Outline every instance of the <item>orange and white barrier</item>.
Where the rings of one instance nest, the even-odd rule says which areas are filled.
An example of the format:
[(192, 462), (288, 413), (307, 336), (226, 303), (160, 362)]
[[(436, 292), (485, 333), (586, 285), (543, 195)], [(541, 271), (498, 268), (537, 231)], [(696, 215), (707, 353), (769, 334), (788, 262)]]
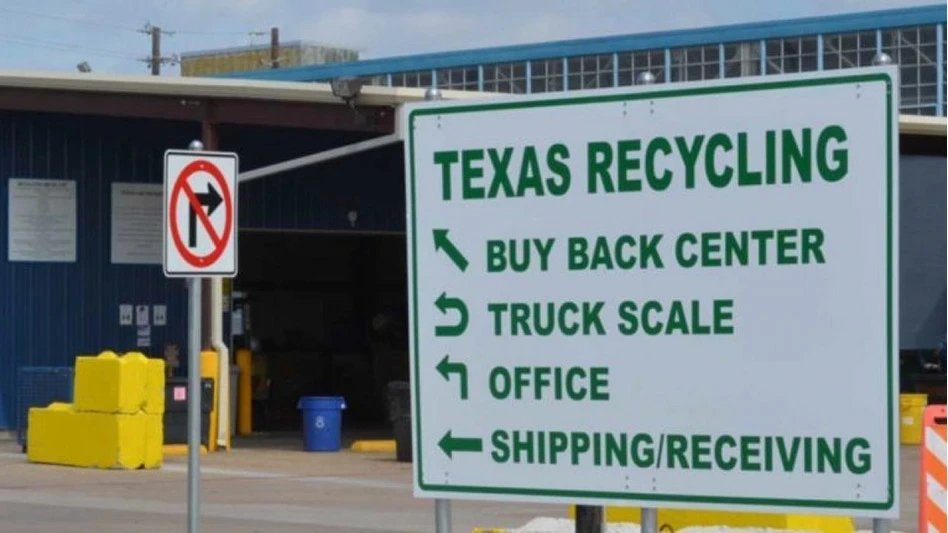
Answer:
[(921, 454), (921, 469), (919, 499), (920, 504), (918, 533), (946, 533), (946, 483), (946, 456), (948, 456), (948, 445), (946, 445), (946, 405), (934, 405), (926, 407), (923, 417), (923, 438)]

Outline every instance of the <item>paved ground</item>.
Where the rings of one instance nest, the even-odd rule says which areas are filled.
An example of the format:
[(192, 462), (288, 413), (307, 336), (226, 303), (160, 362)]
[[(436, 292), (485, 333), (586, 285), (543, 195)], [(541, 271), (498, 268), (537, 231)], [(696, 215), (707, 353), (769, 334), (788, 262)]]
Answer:
[[(410, 464), (398, 463), (385, 454), (304, 454), (294, 441), (270, 440), (265, 450), (256, 442), (229, 452), (202, 456), (202, 531), (234, 533), (266, 532), (289, 533), (317, 531), (331, 533), (419, 532), (433, 530), (433, 502), (412, 498)], [(168, 457), (162, 471), (103, 471), (28, 464), (11, 441), (0, 441), (0, 530), (7, 532), (85, 532), (108, 533), (184, 531), (186, 518), (185, 457)], [(567, 510), (562, 506), (455, 501), (452, 505), (454, 530), (463, 533), (474, 527), (519, 527), (540, 516), (563, 517)], [(913, 531), (917, 505), (917, 448), (905, 448), (902, 455), (903, 517), (896, 525), (899, 531)]]

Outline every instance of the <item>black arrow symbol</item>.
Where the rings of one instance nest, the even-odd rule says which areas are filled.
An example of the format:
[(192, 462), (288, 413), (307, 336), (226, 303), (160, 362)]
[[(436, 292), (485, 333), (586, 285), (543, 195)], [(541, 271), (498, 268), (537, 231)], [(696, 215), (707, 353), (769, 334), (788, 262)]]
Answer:
[[(223, 201), (223, 199), (211, 183), (207, 183), (207, 192), (203, 193), (196, 193), (195, 196), (201, 206), (207, 207), (207, 213), (209, 217)], [(197, 214), (192, 204), (189, 209), (189, 247), (193, 248), (197, 246), (196, 239)]]

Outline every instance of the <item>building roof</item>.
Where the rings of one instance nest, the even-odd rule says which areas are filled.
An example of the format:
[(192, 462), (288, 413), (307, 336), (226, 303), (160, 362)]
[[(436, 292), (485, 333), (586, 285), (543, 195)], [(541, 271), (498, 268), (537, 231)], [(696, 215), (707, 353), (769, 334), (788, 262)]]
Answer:
[[(204, 56), (224, 54), (231, 54), (254, 51), (269, 50), (271, 46), (269, 40), (268, 42), (259, 44), (188, 51), (179, 55), (183, 59), (191, 59)], [(286, 49), (297, 48), (301, 49), (310, 48), (316, 49), (321, 48), (357, 52), (362, 51), (353, 47), (339, 46), (315, 41), (305, 40), (288, 41), (280, 42), (280, 49)]]
[(840, 33), (946, 22), (945, 4), (938, 4), (886, 10), (784, 20), (755, 22), (712, 27), (557, 41), (541, 43), (433, 53), (363, 60), (353, 62), (223, 74), (218, 77), (265, 79), (289, 81), (312, 81), (351, 76), (369, 76), (401, 72), (459, 67), (561, 57), (609, 54), (619, 51), (647, 50), (809, 35), (824, 33)]
[(948, 119), (943, 116), (930, 116), (900, 115), (899, 120), (899, 132), (903, 134), (938, 137), (948, 137)]
[[(333, 95), (329, 84), (250, 80), (130, 75), (107, 75), (88, 73), (29, 72), (19, 71), (0, 71), (0, 95), (4, 89), (21, 89), (41, 91), (65, 91), (79, 93), (197, 98), (253, 100), (302, 104), (342, 104), (341, 100)], [(363, 106), (391, 106), (423, 100), (425, 88), (410, 88), (365, 86), (358, 102)], [(903, 115), (899, 119), (901, 133), (931, 136), (946, 136), (948, 121), (945, 117), (930, 117)], [(471, 99), (499, 96), (493, 93), (441, 90), (443, 99)]]
[[(50, 90), (152, 96), (166, 96), (196, 98), (230, 98), (301, 103), (343, 104), (342, 100), (333, 95), (329, 83), (301, 83), (277, 81), (136, 75), (109, 75), (90, 73), (76, 73), (13, 71), (0, 71), (0, 88)], [(409, 88), (364, 86), (358, 100), (358, 104), (370, 106), (384, 106), (424, 100), (425, 88)], [(484, 95), (472, 92), (441, 90), (442, 98), (447, 99), (468, 99)]]

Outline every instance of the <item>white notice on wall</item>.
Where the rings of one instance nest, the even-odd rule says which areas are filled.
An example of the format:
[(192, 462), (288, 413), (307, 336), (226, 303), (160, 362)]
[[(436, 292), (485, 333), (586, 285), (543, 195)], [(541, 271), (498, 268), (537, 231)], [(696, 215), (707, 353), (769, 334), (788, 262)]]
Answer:
[(149, 305), (137, 305), (136, 308), (136, 326), (145, 326), (149, 325)]
[(162, 264), (162, 201), (163, 189), (161, 184), (125, 183), (112, 183), (111, 236), (111, 263), (116, 264)]
[(167, 321), (166, 318), (166, 305), (153, 305), (153, 326), (165, 326)]
[(76, 262), (76, 182), (72, 180), (48, 180), (11, 178), (9, 182), (9, 198), (8, 221), (9, 240), (8, 261)]
[(129, 304), (122, 304), (119, 306), (120, 312), (120, 325), (124, 326), (128, 326), (133, 325), (133, 305)]
[(150, 347), (151, 343), (151, 326), (146, 325), (144, 326), (138, 326), (137, 337), (137, 347)]

